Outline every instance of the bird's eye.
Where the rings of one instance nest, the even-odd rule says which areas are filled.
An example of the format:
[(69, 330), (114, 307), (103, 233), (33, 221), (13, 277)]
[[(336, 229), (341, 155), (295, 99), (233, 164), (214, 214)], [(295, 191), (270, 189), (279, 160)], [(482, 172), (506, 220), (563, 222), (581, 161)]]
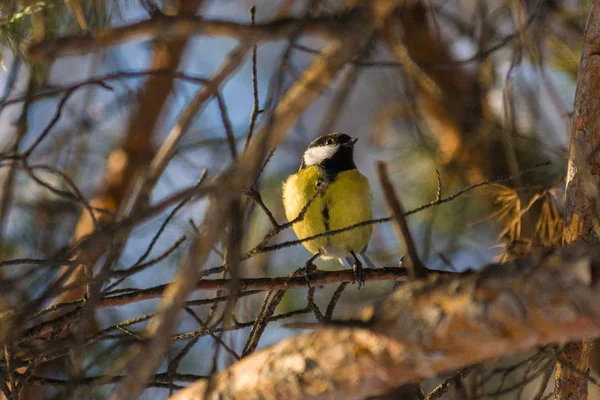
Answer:
[(330, 138), (331, 139), (327, 139), (325, 144), (328, 145), (333, 145), (334, 143), (334, 139)]

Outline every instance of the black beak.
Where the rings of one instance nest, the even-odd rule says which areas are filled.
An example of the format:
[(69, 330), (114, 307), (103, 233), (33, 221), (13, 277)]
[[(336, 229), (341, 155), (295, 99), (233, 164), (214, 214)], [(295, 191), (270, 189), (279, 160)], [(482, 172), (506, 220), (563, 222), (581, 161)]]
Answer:
[(354, 138), (349, 141), (348, 141), (346, 145), (352, 147), (355, 145), (358, 140), (358, 138)]

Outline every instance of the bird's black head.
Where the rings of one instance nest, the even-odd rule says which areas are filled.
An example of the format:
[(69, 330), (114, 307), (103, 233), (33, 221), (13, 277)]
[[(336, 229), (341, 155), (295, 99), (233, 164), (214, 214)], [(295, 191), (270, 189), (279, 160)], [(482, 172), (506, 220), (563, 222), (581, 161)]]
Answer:
[(300, 169), (313, 165), (317, 165), (324, 169), (328, 175), (335, 175), (340, 172), (356, 168), (353, 157), (353, 149), (355, 144), (358, 139), (352, 138), (348, 135), (343, 133), (333, 133), (319, 137), (312, 141), (304, 152)]

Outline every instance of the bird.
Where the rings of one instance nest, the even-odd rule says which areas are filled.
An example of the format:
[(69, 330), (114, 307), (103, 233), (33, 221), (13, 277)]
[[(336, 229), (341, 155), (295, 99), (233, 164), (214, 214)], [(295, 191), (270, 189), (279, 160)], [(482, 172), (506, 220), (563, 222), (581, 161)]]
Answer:
[[(313, 140), (304, 151), (298, 172), (289, 176), (283, 184), (282, 196), (285, 215), (298, 239), (302, 239), (351, 226), (372, 219), (372, 196), (368, 179), (358, 170), (354, 161), (354, 147), (359, 138), (353, 138), (344, 133), (331, 133), (319, 137)], [(364, 283), (364, 264), (371, 269), (376, 267), (365, 253), (372, 234), (373, 227), (370, 223), (357, 228), (333, 235), (326, 235), (301, 243), (313, 255), (305, 264), (306, 277), (308, 281), (313, 272), (318, 270), (313, 262), (318, 258), (327, 259), (337, 259), (347, 268), (352, 268), (354, 272), (354, 281), (358, 281), (359, 289)]]

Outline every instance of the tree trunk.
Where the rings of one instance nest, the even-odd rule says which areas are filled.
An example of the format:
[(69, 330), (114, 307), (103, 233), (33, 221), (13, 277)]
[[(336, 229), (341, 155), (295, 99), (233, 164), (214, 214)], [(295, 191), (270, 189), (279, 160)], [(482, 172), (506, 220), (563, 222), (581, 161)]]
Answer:
[[(576, 92), (569, 150), (568, 170), (566, 186), (566, 207), (565, 242), (570, 243), (579, 240), (596, 242), (600, 236), (598, 190), (600, 183), (600, 55), (600, 2), (595, 0), (591, 7), (585, 32)], [(591, 349), (591, 340), (568, 345), (564, 357), (570, 362), (571, 367), (561, 366), (557, 369), (555, 399), (587, 399), (587, 382), (585, 375), (588, 369), (588, 360)]]

